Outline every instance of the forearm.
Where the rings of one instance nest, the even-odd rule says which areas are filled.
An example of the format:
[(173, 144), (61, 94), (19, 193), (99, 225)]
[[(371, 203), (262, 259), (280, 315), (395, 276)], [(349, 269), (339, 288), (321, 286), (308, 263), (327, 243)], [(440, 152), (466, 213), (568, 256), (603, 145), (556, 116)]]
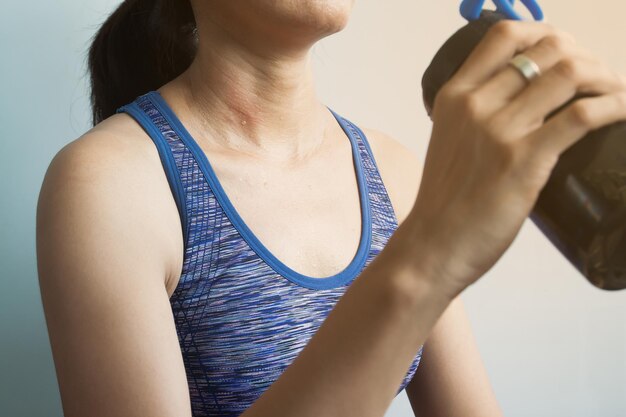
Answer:
[(279, 378), (242, 416), (247, 417), (335, 417), (382, 417), (394, 397), (415, 356), (432, 328), (451, 300), (435, 288), (430, 277), (426, 277), (417, 267), (413, 253), (402, 246), (408, 242), (400, 236), (404, 231), (401, 226), (392, 237), (385, 248), (351, 285), (301, 353)]

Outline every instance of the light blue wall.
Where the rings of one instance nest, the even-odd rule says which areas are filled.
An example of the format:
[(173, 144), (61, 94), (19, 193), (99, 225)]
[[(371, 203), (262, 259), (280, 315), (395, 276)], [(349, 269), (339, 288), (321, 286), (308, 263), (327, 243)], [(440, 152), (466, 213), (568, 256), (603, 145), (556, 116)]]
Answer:
[(79, 136), (90, 127), (84, 60), (89, 38), (100, 21), (116, 2), (100, 0), (78, 1), (30, 1), (4, 0), (0, 12), (0, 124), (2, 131), (0, 138), (0, 345), (0, 415), (10, 417), (62, 416), (61, 407), (40, 299), (36, 270), (35, 245), (35, 214), (37, 197), (45, 171), (52, 157), (63, 145)]

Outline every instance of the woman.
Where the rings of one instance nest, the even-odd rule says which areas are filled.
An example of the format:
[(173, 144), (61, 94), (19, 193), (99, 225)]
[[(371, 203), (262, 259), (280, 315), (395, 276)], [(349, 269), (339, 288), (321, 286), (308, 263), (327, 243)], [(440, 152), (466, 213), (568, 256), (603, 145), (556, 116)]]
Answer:
[[(322, 104), (315, 94), (309, 50), (317, 41), (342, 29), (348, 20), (353, 0), (208, 2), (196, 0), (126, 0), (102, 26), (90, 50), (95, 127), (63, 148), (50, 163), (38, 202), (37, 247), (42, 296), (66, 416), (311, 416), (380, 417), (400, 390), (405, 387), (417, 416), (501, 416), (479, 357), (458, 295), (487, 271), (508, 248), (531, 209), (560, 153), (593, 128), (626, 118), (626, 81), (575, 43), (569, 35), (542, 22), (502, 22), (496, 25), (439, 94), (432, 115), (433, 131), (423, 171), (414, 155), (393, 139), (377, 131), (360, 128)], [(528, 78), (507, 62), (522, 50), (541, 70)], [(581, 90), (595, 95), (570, 105), (544, 123), (545, 116)]]

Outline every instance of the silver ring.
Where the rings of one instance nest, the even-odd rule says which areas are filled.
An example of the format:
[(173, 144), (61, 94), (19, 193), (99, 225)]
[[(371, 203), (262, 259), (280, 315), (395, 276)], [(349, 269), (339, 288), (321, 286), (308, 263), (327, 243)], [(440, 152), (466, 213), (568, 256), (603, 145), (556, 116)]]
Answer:
[(518, 54), (511, 59), (508, 63), (519, 71), (526, 80), (530, 82), (534, 78), (542, 74), (541, 73), (540, 69), (536, 62), (535, 62), (527, 56), (523, 54)]

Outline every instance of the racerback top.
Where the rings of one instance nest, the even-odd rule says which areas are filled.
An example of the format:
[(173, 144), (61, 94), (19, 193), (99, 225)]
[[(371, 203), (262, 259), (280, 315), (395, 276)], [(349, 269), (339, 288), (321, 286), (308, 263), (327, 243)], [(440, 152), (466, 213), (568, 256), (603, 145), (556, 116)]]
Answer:
[[(360, 241), (356, 254), (347, 267), (335, 275), (320, 278), (303, 275), (284, 264), (271, 253), (246, 225), (224, 191), (206, 155), (158, 91), (153, 90), (118, 108), (115, 113), (126, 112), (138, 122), (155, 144), (180, 215), (184, 244), (184, 259), (179, 281), (170, 301), (187, 377), (193, 416), (229, 417), (240, 416), (276, 380), (311, 338), (350, 284), (383, 248), (398, 225), (397, 220), (366, 137), (361, 129), (329, 108), (350, 141), (359, 190), (362, 223)], [(408, 370), (396, 395), (404, 389), (415, 373), (422, 355), (423, 345)]]

